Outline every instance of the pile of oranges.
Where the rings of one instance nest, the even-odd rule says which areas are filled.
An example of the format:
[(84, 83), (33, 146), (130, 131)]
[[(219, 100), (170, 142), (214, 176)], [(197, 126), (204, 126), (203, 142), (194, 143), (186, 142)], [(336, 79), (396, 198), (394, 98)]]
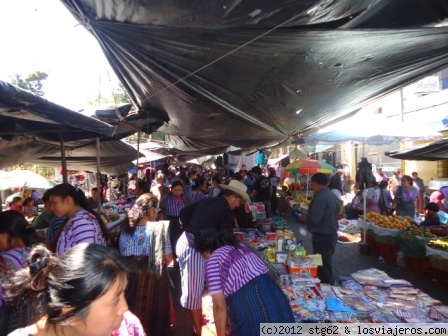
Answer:
[(296, 198), (295, 201), (296, 202), (301, 203), (305, 205), (309, 205), (311, 201), (307, 199), (307, 198), (303, 196), (300, 196)]
[(369, 212), (366, 216), (362, 216), (363, 219), (368, 222), (372, 222), (376, 225), (381, 227), (390, 229), (401, 230), (411, 225), (409, 221), (413, 219), (408, 216), (404, 217), (396, 216), (384, 216), (373, 212)]

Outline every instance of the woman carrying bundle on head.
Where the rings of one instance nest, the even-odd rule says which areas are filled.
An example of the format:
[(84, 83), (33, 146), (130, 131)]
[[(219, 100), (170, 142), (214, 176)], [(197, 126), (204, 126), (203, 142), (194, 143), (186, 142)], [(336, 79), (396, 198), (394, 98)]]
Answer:
[(14, 275), (11, 280), (12, 285), (7, 288), (8, 299), (15, 303), (18, 309), (32, 306), (35, 316), (30, 325), (24, 325), (10, 334), (12, 336), (50, 336), (65, 335), (102, 336), (136, 336), (145, 335), (139, 320), (128, 309), (124, 293), (128, 282), (128, 274), (130, 270), (126, 262), (115, 249), (95, 244), (82, 243), (75, 246), (62, 255), (57, 257), (41, 244), (32, 248), (27, 259), (28, 266)]
[(130, 310), (140, 318), (147, 335), (174, 335), (174, 308), (170, 292), (167, 267), (173, 260), (173, 256), (169, 236), (169, 221), (156, 221), (159, 210), (157, 197), (151, 193), (147, 193), (140, 196), (128, 213), (128, 221), (123, 222), (122, 231), (120, 235), (119, 246), (121, 254), (132, 261), (137, 271), (132, 278), (126, 297)]

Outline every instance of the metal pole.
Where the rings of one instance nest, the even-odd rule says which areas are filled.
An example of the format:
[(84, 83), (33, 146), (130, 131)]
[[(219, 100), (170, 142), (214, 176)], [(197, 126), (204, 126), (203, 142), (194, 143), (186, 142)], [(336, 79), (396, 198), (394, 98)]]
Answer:
[(403, 89), (404, 88), (400, 89), (400, 103), (401, 109), (400, 113), (401, 117), (401, 122), (404, 122), (404, 100)]
[(138, 182), (139, 174), (139, 157), (140, 151), (139, 153), (140, 145), (140, 131), (138, 131), (137, 136), (137, 152), (136, 169), (136, 179), (137, 179), (136, 183)]
[(363, 197), (363, 204), (364, 220), (365, 224), (364, 225), (364, 230), (363, 243), (366, 244), (367, 223), (367, 189), (365, 188), (364, 187), (362, 195)]
[(67, 174), (67, 166), (65, 150), (63, 134), (63, 130), (61, 130), (60, 133), (60, 143), (61, 155), (62, 167), (63, 183), (68, 183)]
[(96, 139), (97, 164), (97, 209), (97, 213), (100, 213), (101, 209), (101, 198), (102, 200), (101, 194), (102, 190), (101, 185), (101, 177), (100, 158), (100, 139), (98, 136)]

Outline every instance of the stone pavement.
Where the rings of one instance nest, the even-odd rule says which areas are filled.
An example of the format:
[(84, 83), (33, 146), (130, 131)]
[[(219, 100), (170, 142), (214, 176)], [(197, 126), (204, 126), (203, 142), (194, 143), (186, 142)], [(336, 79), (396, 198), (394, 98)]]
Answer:
[[(346, 244), (338, 243), (333, 260), (334, 271), (336, 276), (348, 277), (356, 271), (371, 268), (376, 268), (385, 272), (391, 277), (395, 279), (404, 279), (410, 282), (415, 287), (426, 293), (435, 299), (440, 300), (443, 304), (448, 305), (448, 291), (443, 289), (434, 281), (416, 278), (395, 265), (388, 265), (384, 263), (380, 263), (378, 257), (367, 255), (360, 255), (358, 244)], [(190, 336), (192, 332), (191, 319), (187, 311), (181, 307), (179, 303), (180, 293), (180, 277), (177, 270), (171, 269), (170, 273), (174, 284), (173, 295), (177, 321), (176, 336)], [(307, 233), (304, 237), (298, 231), (306, 227), (298, 223), (296, 218), (290, 217), (286, 217), (287, 225), (294, 231), (297, 240), (302, 240), (308, 253), (312, 252), (311, 241), (311, 234)], [(213, 314), (211, 300), (209, 296), (205, 295), (203, 300), (205, 319), (207, 323), (203, 329), (203, 336), (214, 335)]]

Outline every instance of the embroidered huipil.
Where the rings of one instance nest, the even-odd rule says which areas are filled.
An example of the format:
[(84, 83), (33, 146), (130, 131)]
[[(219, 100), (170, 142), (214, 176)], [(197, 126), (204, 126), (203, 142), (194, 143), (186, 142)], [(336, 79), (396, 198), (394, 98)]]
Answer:
[[(120, 237), (119, 243), (120, 249), (120, 253), (124, 256), (149, 256), (149, 244), (152, 228), (145, 225), (141, 226), (136, 226), (134, 234), (130, 234), (123, 231), (121, 232)], [(166, 239), (165, 255), (172, 253), (172, 249), (170, 239)]]

